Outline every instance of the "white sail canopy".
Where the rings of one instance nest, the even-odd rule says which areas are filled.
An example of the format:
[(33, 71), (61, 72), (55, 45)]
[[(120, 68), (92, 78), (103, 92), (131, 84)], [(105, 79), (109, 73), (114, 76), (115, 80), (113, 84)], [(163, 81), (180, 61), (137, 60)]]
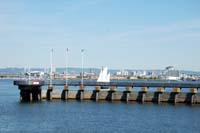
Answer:
[(106, 67), (102, 67), (102, 68), (99, 75), (97, 82), (110, 82), (110, 73), (108, 73), (108, 68)]

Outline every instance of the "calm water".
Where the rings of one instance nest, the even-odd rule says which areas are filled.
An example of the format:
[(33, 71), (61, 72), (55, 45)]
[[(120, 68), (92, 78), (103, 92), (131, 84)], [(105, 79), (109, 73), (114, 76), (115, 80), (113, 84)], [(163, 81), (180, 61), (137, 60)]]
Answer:
[(113, 102), (98, 102), (86, 101), (82, 102), (74, 101), (66, 102), (58, 100), (50, 102), (46, 101), (31, 103), (19, 103), (19, 92), (16, 86), (13, 86), (11, 80), (0, 80), (0, 132), (12, 131), (19, 132), (26, 132), (30, 131), (41, 132), (47, 131), (58, 132), (86, 132), (84, 133), (93, 132), (153, 132), (176, 132), (180, 133), (184, 132), (189, 133), (200, 132), (200, 105), (195, 106), (191, 106), (182, 104), (175, 105), (169, 104), (163, 104), (159, 105), (150, 103), (146, 104), (133, 103)]

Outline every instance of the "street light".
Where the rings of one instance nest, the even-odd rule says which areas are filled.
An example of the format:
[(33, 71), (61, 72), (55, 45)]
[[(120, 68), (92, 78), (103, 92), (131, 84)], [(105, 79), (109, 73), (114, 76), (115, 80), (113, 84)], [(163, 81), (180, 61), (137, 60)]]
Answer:
[(53, 68), (53, 49), (51, 49), (50, 54), (50, 86), (52, 86), (52, 82)]
[(68, 70), (68, 57), (69, 49), (67, 47), (66, 52), (66, 86), (68, 86), (68, 76), (67, 78)]
[(84, 58), (84, 49), (81, 49), (81, 64), (82, 68), (81, 77), (81, 86), (83, 86), (83, 73), (84, 75), (83, 70)]

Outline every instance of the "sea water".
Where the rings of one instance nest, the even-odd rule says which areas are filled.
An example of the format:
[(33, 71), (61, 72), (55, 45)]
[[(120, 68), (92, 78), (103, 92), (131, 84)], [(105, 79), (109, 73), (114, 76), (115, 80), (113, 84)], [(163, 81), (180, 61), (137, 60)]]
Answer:
[(146, 103), (142, 104), (135, 102), (112, 102), (104, 101), (100, 102), (86, 101), (65, 101), (59, 100), (35, 102), (19, 102), (19, 91), (17, 86), (13, 86), (13, 80), (0, 80), (0, 132), (79, 132), (83, 133), (98, 132), (114, 132), (118, 133), (125, 132), (151, 132), (166, 133), (170, 132), (179, 133), (200, 133), (200, 105), (196, 105), (176, 104), (177, 105), (163, 103), (163, 104)]

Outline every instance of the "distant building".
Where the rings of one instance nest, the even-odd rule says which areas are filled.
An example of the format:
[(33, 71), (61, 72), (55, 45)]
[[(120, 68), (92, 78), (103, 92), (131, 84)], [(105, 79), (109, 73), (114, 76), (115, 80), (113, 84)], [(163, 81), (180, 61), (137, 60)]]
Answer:
[(133, 76), (138, 76), (143, 77), (147, 75), (147, 71), (132, 71), (130, 75)]
[(136, 71), (132, 71), (131, 74), (131, 76), (137, 76), (137, 72)]
[(122, 75), (121, 71), (116, 72), (116, 75), (119, 76), (120, 75), (121, 76)]
[(175, 69), (173, 66), (170, 66), (166, 67), (163, 73), (163, 78), (167, 80), (179, 80), (180, 78), (180, 71)]
[(29, 71), (31, 72), (26, 72), (25, 75), (27, 76), (36, 77), (34, 78), (38, 77), (36, 78), (41, 78), (46, 74), (42, 71)]
[(128, 76), (129, 75), (128, 71), (122, 70), (115, 73), (117, 74), (115, 75), (120, 76)]
[(147, 72), (145, 71), (143, 71), (142, 76), (146, 76), (147, 74)]

